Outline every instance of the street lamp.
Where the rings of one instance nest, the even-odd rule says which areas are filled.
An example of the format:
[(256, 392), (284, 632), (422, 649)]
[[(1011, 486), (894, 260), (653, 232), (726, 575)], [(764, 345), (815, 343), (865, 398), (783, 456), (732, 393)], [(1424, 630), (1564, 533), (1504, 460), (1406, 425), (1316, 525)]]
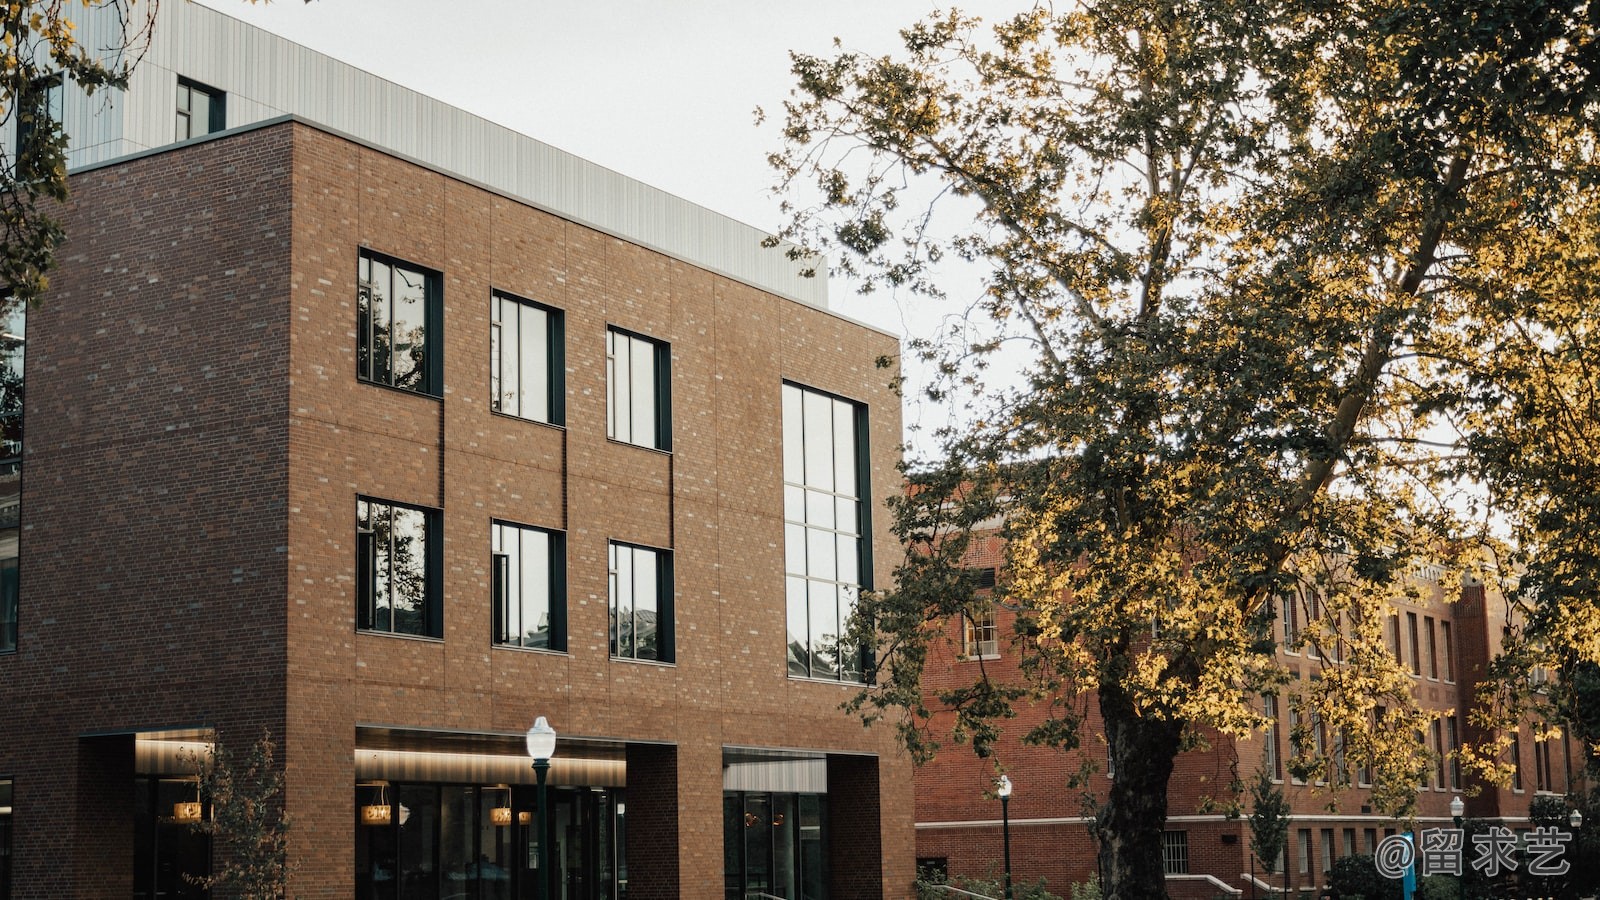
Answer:
[(1575, 833), (1581, 829), (1584, 819), (1583, 815), (1580, 809), (1574, 807), (1571, 811), (1568, 819), (1571, 830)]
[[(1464, 846), (1466, 840), (1465, 835), (1461, 832), (1465, 809), (1465, 805), (1460, 795), (1455, 795), (1450, 803), (1449, 809), (1458, 835), (1459, 835)], [(1465, 886), (1466, 870), (1464, 866), (1457, 875), (1458, 881), (1458, 897), (1464, 899), (1466, 895)]]
[(1002, 803), (1004, 883), (1004, 894), (1005, 900), (1013, 900), (1011, 871), (1009, 831), (1009, 818), (1008, 811), (1009, 799), (1012, 792), (1012, 783), (1007, 775), (1001, 774), (996, 783), (996, 791)]
[(537, 900), (546, 900), (549, 894), (550, 852), (547, 836), (547, 793), (546, 784), (550, 761), (556, 746), (556, 733), (543, 716), (539, 716), (526, 733), (526, 743), (528, 754), (533, 760), (532, 766), (536, 775), (537, 787), (537, 835), (539, 858), (538, 885)]

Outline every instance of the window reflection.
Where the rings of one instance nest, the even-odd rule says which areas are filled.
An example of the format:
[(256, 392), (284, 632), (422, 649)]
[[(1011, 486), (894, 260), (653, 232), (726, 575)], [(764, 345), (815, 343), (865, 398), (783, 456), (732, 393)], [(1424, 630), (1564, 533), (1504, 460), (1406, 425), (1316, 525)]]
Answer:
[(358, 374), (362, 379), (420, 393), (437, 394), (437, 361), (432, 354), (438, 339), (429, 335), (438, 329), (442, 293), (438, 277), (406, 264), (363, 253), (359, 260), (357, 298)]
[(7, 298), (0, 313), (0, 653), (16, 650), (19, 608), (20, 475), (23, 445), (23, 376), (26, 341), (26, 306)]
[(565, 617), (564, 536), (557, 532), (497, 522), (492, 525), (494, 640), (497, 645), (556, 650), (566, 650)]
[(432, 572), (436, 565), (434, 558), (437, 550), (431, 537), (437, 514), (427, 510), (375, 500), (359, 499), (357, 504), (358, 552), (358, 602), (361, 627), (366, 630), (437, 637), (442, 636), (442, 618), (434, 600), (436, 593)]
[(671, 661), (674, 653), (670, 634), (671, 616), (671, 584), (668, 552), (614, 542), (608, 548), (608, 581), (611, 654), (618, 657), (647, 660)]

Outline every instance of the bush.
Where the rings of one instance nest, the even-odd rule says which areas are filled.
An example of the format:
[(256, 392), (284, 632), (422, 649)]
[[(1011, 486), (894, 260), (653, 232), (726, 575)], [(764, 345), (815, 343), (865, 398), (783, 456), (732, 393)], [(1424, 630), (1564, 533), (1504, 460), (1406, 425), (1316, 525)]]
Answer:
[[(938, 889), (939, 885), (949, 884), (964, 890), (994, 898), (1002, 898), (1004, 894), (1004, 876), (991, 870), (985, 877), (959, 876), (947, 880), (942, 873), (922, 868), (914, 884), (917, 900), (951, 900), (959, 896)], [(1013, 897), (1017, 900), (1064, 900), (1046, 890), (1044, 878), (1031, 883), (1013, 878)], [(1098, 885), (1092, 882), (1085, 885), (1072, 885), (1073, 900), (1097, 900), (1100, 896)], [(1092, 893), (1079, 893), (1080, 889), (1087, 889), (1092, 885)]]
[(1330, 878), (1331, 887), (1340, 898), (1360, 896), (1369, 900), (1400, 900), (1402, 893), (1400, 880), (1385, 878), (1379, 874), (1371, 855), (1355, 855), (1339, 858), (1334, 864)]

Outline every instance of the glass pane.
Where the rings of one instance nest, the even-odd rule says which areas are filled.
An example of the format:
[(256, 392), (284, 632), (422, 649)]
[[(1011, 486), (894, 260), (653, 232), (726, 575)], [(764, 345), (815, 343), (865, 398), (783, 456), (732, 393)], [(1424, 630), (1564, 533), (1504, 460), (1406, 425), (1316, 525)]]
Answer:
[[(476, 829), (475, 787), (446, 785), (441, 787), (439, 855), (439, 868), (444, 896), (477, 897), (476, 861), (474, 833)], [(403, 891), (402, 896), (410, 896), (410, 891)]]
[(635, 548), (634, 553), (634, 578), (633, 599), (635, 607), (636, 657), (640, 659), (660, 659), (658, 640), (658, 618), (660, 614), (657, 575), (657, 558), (654, 552)]
[(812, 655), (811, 673), (814, 677), (838, 678), (838, 624), (837, 593), (834, 585), (826, 582), (811, 581), (807, 583), (810, 624), (810, 644)]
[(837, 576), (835, 553), (836, 549), (836, 536), (833, 532), (807, 529), (807, 567), (806, 572), (810, 577), (830, 580), (835, 580)]
[(617, 621), (615, 632), (616, 653), (620, 656), (631, 657), (635, 655), (633, 606), (633, 557), (631, 548), (612, 544), (613, 560), (612, 605)]
[(439, 871), (436, 867), (436, 835), (440, 817), (438, 787), (431, 785), (402, 785), (389, 788), (388, 799), (397, 802), (392, 819), (399, 832), (399, 876), (401, 897), (435, 897), (440, 895)]
[(656, 423), (655, 346), (643, 340), (631, 339), (631, 441), (642, 446), (659, 446), (656, 436)]
[(506, 568), (504, 608), (504, 632), (510, 645), (519, 645), (523, 624), (523, 609), (521, 587), (523, 583), (522, 574), (523, 569), (522, 544), (518, 536), (521, 530), (510, 526), (497, 526), (494, 531), (503, 533), (500, 542), (504, 548), (501, 552), (506, 556)]
[(784, 518), (791, 522), (804, 522), (804, 489), (794, 486), (786, 485), (784, 489)]
[(626, 336), (608, 330), (608, 437), (616, 440), (631, 441), (629, 402), (629, 388), (631, 384), (630, 361)]
[(427, 340), (426, 329), (427, 315), (426, 278), (419, 272), (394, 267), (394, 300), (392, 346), (393, 360), (393, 386), (424, 392), (429, 389), (427, 378)]
[(742, 852), (744, 828), (742, 795), (735, 792), (723, 795), (725, 900), (745, 900), (742, 884)]
[(393, 631), (392, 600), (392, 534), (391, 507), (381, 504), (367, 504), (370, 514), (368, 521), (374, 540), (373, 587), (374, 608), (373, 627), (379, 631)]
[(191, 89), (189, 93), (191, 98), (191, 107), (189, 119), (189, 136), (203, 135), (209, 133), (211, 117), (211, 97), (203, 91)]
[(475, 876), (480, 886), (479, 900), (511, 900), (511, 881), (515, 860), (514, 825), (496, 825), (492, 820), (493, 810), (498, 807), (510, 808), (513, 802), (509, 788), (493, 787), (478, 788), (479, 808), (477, 824), (479, 848), (475, 863), (469, 874)]
[(804, 463), (803, 456), (804, 436), (802, 428), (801, 401), (801, 390), (791, 385), (784, 385), (782, 389), (782, 432), (784, 459), (784, 481), (794, 484), (804, 484)]
[(833, 420), (833, 437), (836, 481), (835, 486), (836, 493), (858, 496), (856, 485), (856, 459), (855, 408), (850, 403), (834, 400), (832, 404)]
[(805, 485), (831, 491), (834, 487), (831, 398), (806, 391), (803, 398)]
[(798, 798), (800, 813), (801, 897), (819, 897), (826, 896), (827, 887), (823, 879), (825, 848), (825, 842), (823, 833), (825, 812), (823, 796), (811, 794), (801, 794)]
[(773, 794), (770, 823), (773, 849), (772, 892), (778, 896), (789, 898), (804, 897), (799, 891), (797, 863), (798, 849), (798, 823), (797, 794)]
[(519, 330), (520, 416), (540, 421), (549, 421), (549, 407), (548, 314), (538, 308), (519, 303)]
[(550, 569), (549, 535), (539, 531), (527, 529), (521, 531), (522, 567), (520, 576), (521, 594), (521, 626), (524, 646), (546, 648), (550, 647), (551, 627)]
[(805, 566), (805, 530), (803, 526), (788, 523), (785, 527), (786, 572), (792, 574), (805, 574), (807, 570)]
[(771, 873), (771, 864), (773, 831), (771, 825), (771, 804), (769, 795), (752, 793), (746, 795), (744, 822), (745, 848), (744, 872), (746, 895), (758, 892), (770, 894), (772, 888)]
[(427, 634), (426, 531), (426, 514), (419, 510), (395, 507), (392, 511), (394, 536), (392, 556), (394, 631), (409, 634)]
[[(490, 371), (491, 375), (490, 395), (491, 409), (510, 413), (516, 410), (514, 398), (506, 396), (503, 387), (513, 381), (502, 372), (503, 363), (510, 362), (502, 359), (502, 325), (498, 320), (491, 323)], [(493, 307), (498, 311), (500, 300), (496, 300)]]
[(391, 274), (389, 265), (376, 260), (370, 260), (370, 291), (371, 346), (370, 376), (373, 380), (391, 384), (391, 368), (392, 328), (390, 304)]
[[(855, 610), (858, 592), (853, 586), (841, 586), (838, 591), (840, 615), (840, 628), (841, 634), (839, 650), (841, 677), (847, 680), (859, 681), (862, 677), (861, 652), (859, 647), (847, 644), (842, 634), (849, 626), (850, 618)], [(992, 628), (987, 637), (992, 640)]]
[(806, 494), (807, 515), (806, 520), (809, 525), (830, 529), (834, 527), (835, 499), (832, 495), (818, 491), (808, 490)]
[(844, 497), (836, 497), (836, 511), (835, 528), (839, 531), (854, 534), (859, 533), (857, 519), (858, 501)]
[(860, 580), (858, 568), (859, 539), (855, 537), (846, 535), (836, 535), (838, 580), (847, 584), (859, 584)]
[(805, 579), (797, 577), (787, 577), (786, 582), (788, 669), (791, 676), (808, 677), (810, 657), (807, 592)]

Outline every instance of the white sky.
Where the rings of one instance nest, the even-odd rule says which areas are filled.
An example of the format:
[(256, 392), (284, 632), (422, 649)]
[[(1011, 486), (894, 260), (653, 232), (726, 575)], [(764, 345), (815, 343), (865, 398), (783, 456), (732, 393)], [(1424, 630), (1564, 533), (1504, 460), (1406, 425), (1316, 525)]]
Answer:
[[(777, 148), (782, 105), (791, 84), (788, 50), (826, 54), (837, 35), (850, 48), (884, 53), (896, 47), (898, 30), (935, 10), (934, 0), (809, 0), (780, 3), (767, 0), (409, 0), (280, 0), (252, 5), (242, 0), (194, 0), (297, 42), (769, 232), (781, 224), (765, 154)], [(845, 314), (904, 335), (908, 328), (887, 298), (861, 305), (846, 285), (830, 285), (832, 304)], [(991, 19), (1022, 4), (983, 0), (962, 7)], [(770, 114), (765, 126), (755, 127), (753, 111), (759, 105)]]

